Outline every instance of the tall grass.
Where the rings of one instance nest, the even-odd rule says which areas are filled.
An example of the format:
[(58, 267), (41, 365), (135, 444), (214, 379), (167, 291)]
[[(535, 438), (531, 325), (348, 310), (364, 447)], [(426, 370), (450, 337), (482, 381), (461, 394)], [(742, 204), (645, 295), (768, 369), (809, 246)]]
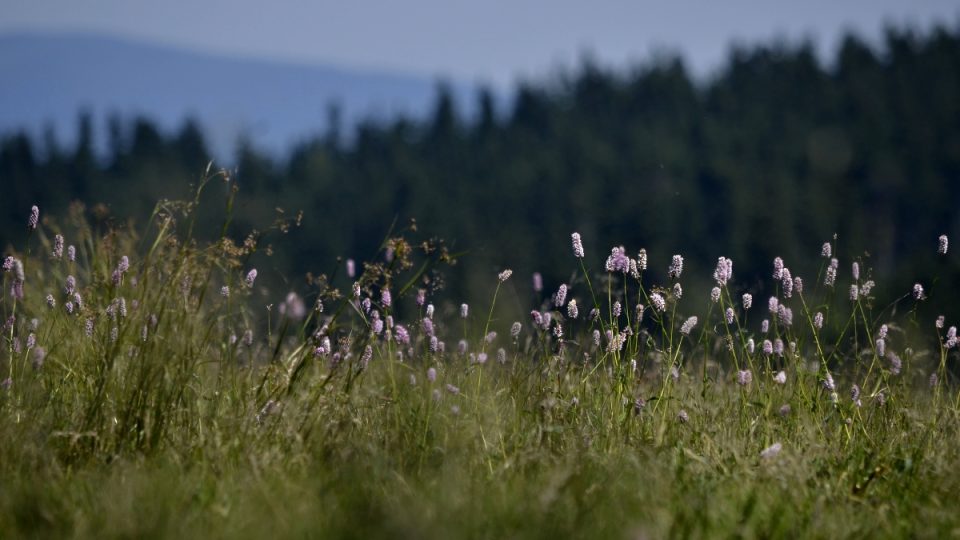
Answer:
[[(873, 298), (867, 268), (854, 278), (828, 256), (801, 263), (817, 272), (800, 279), (775, 261), (773, 294), (746, 305), (729, 260), (719, 259), (710, 298), (683, 294), (682, 258), (675, 257), (668, 278), (659, 283), (643, 251), (633, 258), (617, 247), (605, 262), (575, 248), (570, 264), (577, 277), (519, 321), (499, 319), (496, 301), (512, 291), (510, 271), (490, 275), (497, 291), (486, 305), (471, 305), (461, 319), (455, 299), (443, 298), (442, 267), (456, 261), (439, 240), (419, 238), (415, 225), (391, 233), (376, 254), (352, 277), (345, 268), (310, 277), (306, 297), (274, 291), (265, 296), (252, 264), (266, 246), (262, 233), (235, 242), (227, 219), (214, 242), (198, 241), (193, 226), (202, 191), (227, 182), (227, 216), (237, 194), (223, 172), (202, 179), (191, 202), (161, 202), (139, 233), (132, 225), (95, 231), (78, 205), (63, 225), (45, 218), (5, 264), (0, 413), (0, 536), (107, 537), (602, 537), (783, 537), (946, 536), (958, 534), (958, 390), (953, 376), (957, 342), (949, 325), (919, 319), (917, 305), (936, 300), (910, 290), (888, 304)], [(282, 233), (289, 224), (280, 221), (268, 232)]]

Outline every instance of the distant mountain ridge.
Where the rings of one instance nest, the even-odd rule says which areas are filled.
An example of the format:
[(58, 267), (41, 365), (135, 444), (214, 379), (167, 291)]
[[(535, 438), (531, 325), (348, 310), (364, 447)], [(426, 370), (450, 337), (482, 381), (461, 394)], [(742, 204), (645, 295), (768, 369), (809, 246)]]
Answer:
[[(345, 130), (365, 118), (388, 119), (400, 114), (420, 117), (431, 110), (438, 82), (429, 78), (365, 70), (226, 57), (117, 38), (82, 34), (0, 34), (0, 136), (22, 128), (38, 135), (46, 126), (53, 126), (59, 142), (69, 144), (75, 139), (76, 121), (81, 109), (92, 113), (99, 140), (104, 140), (104, 119), (110, 114), (146, 116), (164, 129), (176, 129), (188, 116), (198, 120), (214, 151), (220, 158), (230, 155), (241, 135), (272, 154), (285, 151), (295, 142), (326, 130), (330, 103), (338, 104)], [(467, 86), (452, 85), (455, 97), (467, 96)], [(461, 107), (469, 105), (464, 99), (459, 99)]]

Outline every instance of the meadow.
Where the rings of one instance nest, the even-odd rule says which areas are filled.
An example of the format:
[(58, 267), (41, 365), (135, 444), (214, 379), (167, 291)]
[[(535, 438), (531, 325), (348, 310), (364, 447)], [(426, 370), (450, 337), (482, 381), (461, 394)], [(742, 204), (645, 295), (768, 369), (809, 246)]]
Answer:
[[(867, 262), (842, 256), (835, 239), (828, 238), (799, 266), (816, 269), (802, 275), (779, 258), (771, 262), (767, 295), (755, 297), (739, 288), (733, 261), (719, 255), (709, 295), (686, 294), (683, 255), (592, 245), (573, 231), (544, 249), (567, 252), (572, 280), (547, 287), (543, 279), (502, 268), (490, 274), (491, 298), (467, 304), (444, 295), (443, 269), (457, 260), (444, 244), (411, 226), (392, 231), (372, 260), (334, 260), (335, 271), (308, 277), (306, 290), (265, 290), (251, 261), (272, 247), (256, 232), (238, 240), (227, 219), (215, 240), (203, 241), (194, 226), (202, 190), (231, 180), (219, 171), (198, 183), (193, 201), (161, 201), (152, 215), (137, 225), (93, 226), (79, 204), (61, 218), (24, 208), (27, 243), (4, 255), (3, 271), (0, 429), (0, 537), (195, 538), (476, 538), (954, 537), (960, 535), (957, 346), (955, 322), (924, 314), (955, 299), (956, 291), (926, 275), (898, 298), (878, 299)], [(946, 236), (914, 239), (929, 246), (928, 257), (948, 262), (954, 256)], [(509, 298), (520, 279), (532, 281), (537, 298)], [(505, 300), (527, 306), (518, 321), (503, 315)], [(280, 235), (291, 223), (279, 221), (272, 229)], [(228, 211), (238, 192), (228, 188)]]

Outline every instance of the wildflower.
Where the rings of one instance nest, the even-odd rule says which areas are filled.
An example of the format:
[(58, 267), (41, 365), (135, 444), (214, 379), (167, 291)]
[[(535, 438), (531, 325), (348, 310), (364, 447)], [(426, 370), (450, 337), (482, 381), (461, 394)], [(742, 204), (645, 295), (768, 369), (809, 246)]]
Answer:
[(574, 231), (571, 236), (572, 240), (572, 244), (574, 256), (580, 259), (584, 258), (584, 250), (580, 234)]
[(31, 208), (30, 216), (29, 216), (27, 225), (29, 230), (34, 230), (37, 228), (39, 220), (39, 211), (38, 207), (34, 205)]
[(52, 257), (56, 259), (61, 259), (63, 254), (64, 244), (64, 238), (61, 234), (56, 234), (54, 238), (54, 244), (52, 253)]
[(429, 350), (434, 353), (438, 352), (439, 345), (439, 341), (437, 337), (435, 335), (431, 335), (429, 341)]
[(870, 293), (875, 284), (874, 280), (868, 280), (860, 285), (860, 293), (861, 297), (867, 297)]
[(46, 297), (46, 301), (48, 308), (54, 308), (56, 305), (56, 301), (52, 294), (48, 294)]
[(469, 311), (469, 307), (467, 303), (462, 303), (460, 307), (460, 317), (464, 319), (466, 319), (468, 316)]
[(115, 326), (111, 329), (110, 334), (110, 341), (112, 342), (116, 342), (118, 338), (119, 334), (119, 329)]
[(567, 314), (569, 318), (574, 319), (578, 318), (578, 307), (576, 299), (572, 299), (567, 306)]
[(753, 299), (752, 295), (748, 293), (744, 293), (742, 297), (742, 304), (745, 311), (749, 310), (752, 306)]
[(36, 344), (36, 336), (35, 334), (31, 332), (28, 336), (26, 342), (26, 346), (28, 350), (34, 348)]
[(220, 295), (225, 298), (228, 298), (230, 295), (230, 291), (229, 286), (223, 285), (220, 290)]
[(621, 315), (622, 311), (622, 307), (619, 301), (615, 301), (612, 307), (612, 312), (614, 317), (617, 318)]
[(777, 456), (781, 452), (782, 448), (782, 444), (778, 442), (766, 448), (760, 452), (760, 457), (763, 459), (771, 459)]
[(755, 349), (755, 342), (753, 338), (749, 338), (746, 346), (748, 353), (752, 355), (754, 353)]
[(410, 336), (408, 330), (404, 326), (400, 325), (396, 325), (394, 329), (394, 338), (398, 344), (404, 345), (408, 345), (410, 342)]
[(774, 350), (773, 343), (769, 339), (765, 339), (762, 344), (762, 350), (765, 355), (769, 355), (773, 354)]
[(939, 383), (939, 378), (936, 372), (935, 372), (930, 375), (929, 380), (929, 385), (932, 389), (933, 388), (937, 387)]
[(636, 260), (630, 258), (629, 265), (629, 273), (634, 279), (639, 280), (640, 278), (640, 272), (638, 268)]
[(778, 318), (781, 323), (786, 326), (791, 326), (793, 319), (792, 309), (785, 306), (781, 304), (778, 309)]
[(778, 311), (779, 306), (779, 302), (777, 297), (771, 296), (768, 301), (768, 311), (772, 314), (776, 315)]
[(513, 338), (517, 338), (521, 332), (522, 328), (521, 322), (517, 321), (512, 324), (510, 332)]
[(638, 271), (645, 271), (648, 266), (648, 258), (647, 253), (645, 249), (640, 249), (636, 261)]
[(25, 273), (23, 263), (18, 259), (13, 259), (13, 268), (16, 280), (21, 282), (25, 281)]
[(886, 324), (882, 324), (879, 329), (878, 332), (878, 338), (881, 339), (886, 339), (886, 338), (888, 334), (888, 327)]
[(434, 389), (432, 393), (433, 400), (438, 402), (442, 399), (441, 393), (439, 389)]
[(821, 252), (821, 256), (825, 258), (830, 258), (832, 254), (832, 247), (830, 243), (829, 242), (825, 242), (822, 247)]
[(859, 262), (853, 262), (851, 266), (852, 274), (852, 278), (857, 282), (860, 278), (860, 267), (858, 263)]
[(466, 340), (465, 339), (461, 339), (458, 343), (458, 345), (457, 350), (460, 355), (465, 355), (468, 350), (468, 344)]
[(832, 258), (826, 270), (825, 275), (824, 284), (832, 287), (835, 283), (837, 275), (838, 264), (838, 260), (836, 258)]
[(944, 327), (945, 321), (945, 317), (941, 314), (936, 320), (935, 324), (936, 328), (941, 329)]
[(70, 262), (74, 262), (76, 258), (76, 250), (75, 246), (71, 245), (70, 244), (67, 248), (67, 257)]
[(782, 274), (784, 266), (784, 262), (782, 258), (778, 256), (774, 258), (773, 265), (774, 270), (772, 276), (774, 280), (779, 281), (782, 279)]
[(248, 347), (252, 346), (253, 342), (253, 333), (251, 329), (247, 329), (244, 333), (242, 339), (242, 343)]
[(423, 307), (426, 302), (426, 289), (421, 289), (418, 290), (416, 297), (416, 302), (418, 306)]
[(695, 316), (691, 316), (683, 323), (680, 329), (680, 332), (685, 335), (689, 335), (692, 330), (696, 325), (699, 319)]
[(924, 293), (924, 289), (920, 283), (915, 283), (912, 290), (913, 297), (917, 300), (921, 300), (925, 298)]
[(426, 308), (425, 315), (428, 318), (432, 319), (434, 315), (435, 309), (433, 304), (428, 304)]
[(554, 296), (553, 300), (556, 307), (561, 307), (565, 304), (566, 300), (567, 290), (567, 285), (561, 284), (558, 289)]
[(732, 260), (725, 257), (720, 257), (713, 275), (714, 279), (718, 285), (726, 285), (728, 281), (732, 278), (733, 266)]
[(460, 393), (460, 389), (457, 387), (451, 384), (445, 384), (445, 389), (450, 393), (454, 395), (456, 395)]
[(559, 320), (553, 328), (553, 332), (554, 336), (558, 339), (562, 339), (563, 335), (563, 332), (562, 327)]
[(505, 269), (498, 274), (498, 280), (502, 283), (506, 281), (510, 278), (512, 274), (512, 270), (509, 269)]
[(773, 377), (774, 382), (778, 384), (783, 385), (786, 383), (786, 379), (787, 379), (785, 371), (781, 370)]
[(432, 383), (436, 381), (437, 376), (437, 372), (435, 368), (433, 367), (428, 368), (428, 369), (426, 374), (428, 381)]
[(653, 306), (657, 311), (664, 312), (666, 309), (666, 303), (663, 297), (658, 293), (652, 293), (650, 297), (651, 302)]
[(611, 254), (607, 259), (605, 265), (606, 271), (611, 272), (616, 272), (627, 273), (630, 269), (630, 260), (625, 253), (625, 249), (621, 246), (612, 248)]
[(71, 276), (67, 276), (67, 281), (66, 285), (63, 289), (63, 293), (64, 292), (68, 294), (73, 294), (74, 291), (77, 290), (77, 278)]
[(599, 320), (600, 314), (599, 309), (595, 307), (596, 308), (592, 308), (589, 314), (589, 320), (594, 321), (595, 321)]
[(497, 332), (493, 331), (490, 331), (484, 338), (484, 339), (487, 343), (491, 343), (495, 340), (497, 336)]
[(814, 317), (814, 326), (818, 329), (822, 329), (824, 321), (824, 316), (821, 312), (817, 312)]
[(346, 259), (346, 271), (348, 278), (353, 279), (356, 273), (355, 262), (353, 259)]
[(832, 392), (836, 389), (834, 380), (831, 374), (827, 372), (822, 382), (824, 389), (828, 391)]
[(94, 321), (92, 318), (88, 318), (85, 322), (85, 335), (90, 338), (93, 334), (94, 326)]
[(728, 307), (725, 311), (725, 319), (727, 324), (733, 324), (734, 320), (735, 314), (733, 309)]
[(539, 272), (535, 272), (532, 277), (533, 287), (534, 291), (540, 293), (543, 289), (543, 283), (542, 276)]
[(635, 315), (636, 323), (640, 323), (642, 321), (645, 310), (645, 306), (642, 304), (637, 304), (635, 307)]
[(768, 319), (764, 319), (761, 323), (761, 332), (766, 334), (769, 330), (769, 321)]
[(389, 289), (384, 288), (381, 292), (381, 305), (386, 308), (390, 307), (392, 303), (392, 297)]
[(802, 294), (803, 290), (803, 282), (802, 278), (798, 276), (794, 278), (793, 283), (793, 287), (796, 293), (798, 294)]
[(857, 285), (855, 284), (851, 284), (850, 287), (849, 292), (849, 296), (851, 301), (857, 301), (859, 297), (859, 289)]
[(784, 344), (781, 338), (776, 338), (773, 342), (773, 352), (777, 355), (782, 357), (784, 353)]
[(675, 254), (672, 258), (671, 263), (668, 269), (668, 277), (678, 279), (682, 273), (683, 267), (683, 258), (680, 254)]
[(860, 398), (861, 390), (857, 384), (853, 384), (851, 388), (851, 400), (856, 407), (861, 407), (862, 403)]
[(779, 409), (779, 413), (781, 417), (785, 417), (789, 415), (791, 411), (791, 408), (789, 404), (783, 404)]
[(689, 421), (689, 417), (688, 413), (684, 410), (680, 410), (677, 415), (677, 419), (680, 423), (684, 424), (688, 422)]
[(876, 353), (879, 357), (883, 357), (885, 353), (885, 342), (883, 338), (878, 338), (875, 342)]
[(721, 291), (719, 287), (712, 287), (710, 295), (711, 301), (715, 303), (719, 301), (720, 299)]
[(752, 380), (752, 372), (749, 370), (739, 370), (737, 376), (737, 383), (741, 386), (747, 386), (751, 384)]
[(938, 239), (938, 254), (945, 255), (948, 249), (948, 239), (947, 235), (940, 235)]
[(507, 360), (506, 353), (505, 349), (501, 348), (498, 348), (497, 353), (497, 362), (500, 364), (505, 364)]
[[(359, 299), (361, 294), (361, 288), (359, 282), (354, 282), (352, 285), (352, 292), (354, 299)], [(248, 279), (248, 286), (252, 286), (253, 281)], [(256, 276), (254, 273), (254, 279)], [(249, 273), (248, 276), (249, 278)]]
[(536, 310), (532, 310), (530, 314), (533, 324), (538, 327), (541, 327), (543, 323), (543, 317), (540, 312)]
[(594, 347), (599, 348), (601, 340), (601, 335), (600, 331), (595, 329), (593, 332), (593, 337)]
[(422, 329), (425, 335), (432, 336), (434, 335), (434, 328), (433, 321), (426, 317), (422, 319), (421, 324)]
[(783, 268), (782, 273), (782, 281), (783, 293), (785, 298), (791, 298), (793, 290), (793, 282), (791, 274), (789, 268)]
[(255, 268), (250, 270), (247, 274), (245, 278), (245, 283), (248, 288), (252, 288), (257, 277), (257, 271)]
[(673, 289), (673, 293), (676, 300), (678, 300), (682, 297), (683, 291), (680, 283), (675, 283)]
[(615, 334), (608, 330), (607, 335), (608, 343), (607, 352), (617, 352), (621, 351), (626, 341), (626, 335), (621, 333)]
[(381, 334), (384, 328), (384, 320), (378, 318), (372, 321), (371, 328), (374, 334), (379, 335)]
[(360, 358), (360, 365), (361, 369), (366, 369), (369, 363), (372, 358), (373, 352), (371, 345), (367, 345), (364, 350)]

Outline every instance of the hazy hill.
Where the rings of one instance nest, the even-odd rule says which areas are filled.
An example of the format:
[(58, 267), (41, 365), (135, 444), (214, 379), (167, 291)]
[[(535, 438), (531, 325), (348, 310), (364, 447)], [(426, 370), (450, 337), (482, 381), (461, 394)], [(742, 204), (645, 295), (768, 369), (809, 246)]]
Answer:
[(24, 127), (37, 134), (46, 125), (54, 126), (59, 140), (65, 144), (73, 141), (78, 112), (82, 109), (92, 112), (101, 143), (104, 139), (103, 119), (112, 113), (145, 115), (167, 129), (178, 126), (187, 115), (199, 119), (213, 148), (221, 157), (232, 148), (242, 132), (257, 145), (272, 151), (286, 150), (290, 143), (325, 129), (330, 102), (339, 103), (345, 127), (360, 119), (392, 117), (400, 112), (417, 117), (429, 110), (436, 92), (436, 80), (408, 75), (300, 64), (231, 58), (124, 40), (89, 35), (13, 34), (0, 36), (0, 134)]

